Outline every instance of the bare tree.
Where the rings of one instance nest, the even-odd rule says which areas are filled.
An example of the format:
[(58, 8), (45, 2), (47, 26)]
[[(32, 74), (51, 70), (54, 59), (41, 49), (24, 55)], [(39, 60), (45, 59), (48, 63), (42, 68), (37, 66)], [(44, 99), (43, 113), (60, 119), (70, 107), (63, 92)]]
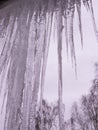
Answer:
[[(41, 123), (41, 117), (42, 115), (41, 114), (43, 114), (43, 130), (58, 130), (59, 122), (58, 118), (59, 116), (59, 112), (58, 103), (52, 104), (54, 103), (51, 104), (47, 103), (44, 99), (42, 102), (42, 113), (41, 113), (41, 109), (40, 105), (38, 105), (36, 115), (35, 121), (36, 123), (36, 130), (41, 130), (42, 129), (41, 126), (42, 128)], [(64, 117), (62, 117), (63, 121), (64, 122)], [(64, 130), (64, 123), (63, 124), (63, 130)], [(64, 114), (64, 109), (62, 110), (63, 112)], [(64, 108), (64, 104), (62, 107)]]
[(95, 67), (95, 79), (93, 81), (92, 86), (88, 95), (82, 96), (81, 101), (80, 99), (80, 103), (78, 106), (77, 103), (74, 103), (72, 107), (71, 117), (70, 122), (70, 126), (72, 130), (80, 129), (83, 130), (98, 130), (98, 65), (96, 62)]

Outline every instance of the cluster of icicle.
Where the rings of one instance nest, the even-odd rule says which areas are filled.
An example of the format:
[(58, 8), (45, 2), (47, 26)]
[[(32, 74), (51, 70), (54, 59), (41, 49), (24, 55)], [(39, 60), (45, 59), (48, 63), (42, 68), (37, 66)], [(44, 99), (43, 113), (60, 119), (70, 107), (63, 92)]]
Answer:
[[(82, 28), (81, 19), (81, 2), (88, 8), (91, 13), (93, 20), (95, 32), (97, 36), (97, 34), (95, 22), (93, 14), (92, 0), (38, 0), (14, 0), (14, 2), (1, 9), (0, 10), (0, 36), (5, 40), (4, 44), (0, 45), (2, 49), (0, 56), (0, 70), (1, 78), (2, 80), (6, 74), (5, 96), (3, 97), (7, 97), (5, 119), (4, 130), (35, 130), (35, 120), (36, 107), (38, 96), (39, 87), (41, 89), (41, 93), (40, 102), (42, 106), (43, 93), (45, 77), (45, 73), (50, 42), (52, 29), (54, 29), (57, 34), (58, 66), (58, 93), (59, 99), (58, 97), (59, 115), (59, 126), (60, 126), (59, 130), (62, 130), (62, 107), (61, 109), (62, 103), (62, 32), (65, 31), (66, 41), (66, 46), (67, 50), (70, 49), (71, 55), (72, 60), (76, 67), (76, 62), (74, 42), (73, 33), (73, 21), (75, 10), (77, 8), (79, 23), (79, 27), (81, 39), (81, 43), (83, 44)], [(42, 117), (42, 123), (41, 130), (43, 130), (43, 114)], [(2, 82), (0, 86), (0, 91), (2, 90), (3, 84)]]

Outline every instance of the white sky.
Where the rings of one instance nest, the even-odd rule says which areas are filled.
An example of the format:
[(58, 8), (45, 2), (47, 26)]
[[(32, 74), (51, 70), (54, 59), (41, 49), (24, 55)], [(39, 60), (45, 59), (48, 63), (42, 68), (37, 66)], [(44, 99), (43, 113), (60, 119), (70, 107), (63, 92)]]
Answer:
[[(66, 109), (66, 118), (69, 114), (69, 110), (72, 103), (72, 102), (77, 101), (80, 99), (81, 95), (86, 94), (88, 93), (90, 88), (92, 84), (92, 80), (94, 77), (94, 63), (98, 61), (98, 44), (94, 33), (93, 26), (90, 14), (83, 6), (82, 8), (82, 17), (83, 31), (84, 41), (84, 45), (83, 49), (81, 49), (81, 45), (78, 27), (77, 24), (77, 16), (75, 17), (74, 38), (75, 36), (74, 42), (75, 40), (76, 53), (77, 59), (77, 63), (78, 79), (76, 79), (74, 70), (72, 67), (70, 57), (68, 61), (66, 57), (66, 47), (64, 42), (63, 44), (63, 101), (65, 105)], [(56, 44), (54, 40), (50, 42), (51, 43), (49, 55), (48, 60), (46, 75), (46, 80), (44, 94), (44, 98), (51, 102), (51, 101), (55, 102), (58, 98), (58, 90), (57, 71), (58, 73), (57, 66), (57, 57)], [(98, 10), (98, 1), (96, 0), (94, 2), (94, 8), (96, 20), (96, 24), (98, 25), (98, 18), (97, 14)]]

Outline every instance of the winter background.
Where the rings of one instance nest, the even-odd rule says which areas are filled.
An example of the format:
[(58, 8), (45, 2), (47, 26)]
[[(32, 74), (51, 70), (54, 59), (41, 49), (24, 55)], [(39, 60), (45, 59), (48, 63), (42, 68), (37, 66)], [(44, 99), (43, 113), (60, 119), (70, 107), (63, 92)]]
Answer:
[[(93, 78), (94, 78), (94, 63), (98, 61), (98, 44), (95, 36), (92, 22), (90, 14), (83, 6), (82, 9), (82, 22), (83, 30), (84, 44), (82, 49), (81, 44), (79, 37), (79, 32), (77, 24), (77, 15), (75, 15), (74, 22), (75, 26), (74, 27), (74, 37), (76, 54), (77, 64), (77, 78), (75, 75), (75, 71), (71, 63), (70, 54), (68, 59), (67, 60), (66, 51), (66, 47), (64, 41), (63, 44), (63, 102), (65, 105), (65, 114), (66, 120), (69, 116), (70, 107), (74, 101), (78, 101), (83, 94), (87, 94), (90, 86), (91, 86)], [(46, 73), (46, 77), (44, 93), (44, 99), (45, 99), (49, 102), (53, 102), (57, 101), (58, 97), (58, 88), (57, 74), (58, 70), (57, 69), (57, 49), (55, 41), (54, 36), (52, 37), (49, 53), (47, 66)], [(96, 21), (97, 24), (98, 22), (98, 2), (97, 0), (93, 2), (94, 6), (94, 10)], [(0, 130), (2, 130), (2, 126), (4, 119), (4, 113), (2, 114), (0, 114)], [(2, 103), (2, 93), (0, 96), (0, 104), (3, 104)], [(1, 105), (0, 106), (0, 111), (1, 109)], [(4, 41), (0, 41), (0, 43), (2, 42)]]

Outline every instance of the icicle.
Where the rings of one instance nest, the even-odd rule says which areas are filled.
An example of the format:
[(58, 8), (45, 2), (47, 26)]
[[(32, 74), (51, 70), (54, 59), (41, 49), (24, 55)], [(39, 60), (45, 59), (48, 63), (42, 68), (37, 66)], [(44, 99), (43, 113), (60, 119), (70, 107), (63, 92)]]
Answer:
[[(32, 47), (29, 47), (27, 59), (28, 63), (27, 61), (27, 67), (25, 77), (25, 87), (24, 94), (23, 111), (23, 120), (22, 129), (24, 130), (28, 130), (28, 127), (30, 130), (34, 129), (33, 130), (35, 129), (35, 116), (37, 100), (39, 87), (40, 80), (41, 68), (42, 59), (43, 51), (44, 42), (45, 28), (45, 20), (43, 14), (41, 15), (40, 13), (40, 17), (38, 17), (38, 13), (35, 12), (34, 16), (33, 16), (34, 18), (32, 19), (33, 23), (33, 27), (32, 28), (34, 29), (32, 33), (33, 43), (33, 44), (29, 45)], [(29, 78), (29, 79), (27, 78), (28, 76)], [(31, 59), (31, 63), (30, 61)], [(33, 74), (33, 78), (32, 76)], [(35, 28), (36, 27), (38, 28)], [(31, 51), (32, 50), (34, 51)], [(32, 53), (34, 54), (31, 54)], [(30, 71), (31, 70), (33, 71)]]
[(48, 19), (46, 16), (47, 21), (46, 22), (46, 26), (44, 39), (45, 39), (44, 43), (43, 58), (42, 63), (42, 67), (41, 82), (41, 87), (40, 102), (40, 107), (41, 111), (40, 109), (41, 119), (41, 130), (43, 130), (43, 118), (42, 107), (43, 95), (44, 89), (45, 75), (46, 68), (48, 56), (49, 47), (51, 34), (52, 28), (53, 13), (47, 14), (48, 15)]
[[(28, 130), (30, 128), (29, 124), (30, 126), (30, 122), (28, 121), (32, 120), (30, 118), (30, 108), (32, 103), (34, 99), (32, 101), (32, 97), (33, 91), (32, 93), (33, 89), (35, 76), (34, 67), (34, 57), (35, 47), (36, 31), (35, 33), (36, 29), (36, 24), (32, 23), (34, 24), (33, 27), (31, 25), (29, 26), (31, 26), (30, 28), (31, 30), (31, 27), (32, 27), (34, 32), (32, 32), (31, 31), (30, 29), (30, 32), (31, 34), (32, 33), (32, 37), (32, 41), (29, 41), (27, 56), (26, 66), (25, 79), (24, 78), (25, 85), (23, 97), (23, 113), (22, 126), (22, 130)], [(30, 13), (31, 15), (31, 12)]]
[(83, 49), (83, 34), (82, 29), (81, 16), (81, 0), (76, 0), (76, 4), (78, 16), (79, 28), (81, 40), (81, 45)]
[(63, 88), (62, 81), (62, 25), (63, 27), (62, 22), (62, 5), (61, 7), (62, 3), (63, 2), (60, 2), (58, 3), (60, 7), (57, 13), (57, 45), (58, 59), (58, 101), (59, 115), (59, 130), (62, 130), (63, 126), (62, 128), (63, 121), (62, 123), (62, 88), (63, 90), (62, 86)]
[(90, 10), (91, 15), (93, 24), (94, 30), (97, 40), (98, 43), (98, 32), (95, 20), (93, 7), (92, 2), (92, 0), (90, 0), (89, 4)]
[(65, 38), (66, 42), (66, 46), (67, 58), (68, 60), (68, 52), (69, 48), (68, 39), (68, 0), (65, 1), (64, 14), (64, 24), (65, 36), (66, 40)]
[(45, 24), (46, 18), (47, 17), (43, 16), (43, 11), (41, 16), (40, 14), (39, 24), (38, 29), (39, 27), (38, 31), (39, 30), (38, 34), (39, 32), (39, 38), (37, 42), (35, 60), (35, 79), (33, 91), (34, 95), (33, 93), (33, 97), (35, 104), (34, 102), (35, 106), (36, 107), (38, 92), (39, 86), (41, 73), (41, 69), (42, 59), (43, 53), (44, 43), (45, 29)]
[(65, 26), (65, 32), (66, 42), (66, 46), (67, 58), (68, 60), (68, 47), (69, 49), (68, 40), (68, 32), (67, 28), (68, 24), (67, 26), (68, 22), (67, 24), (68, 20), (67, 15), (65, 15), (64, 20), (65, 24), (64, 22)]
[(70, 1), (69, 4), (69, 10), (67, 16), (68, 14), (67, 19), (68, 17), (68, 23), (67, 27), (68, 31), (68, 43), (70, 47), (71, 56), (72, 64), (73, 65), (75, 66), (75, 72), (77, 76), (77, 72), (76, 69), (77, 71), (76, 66), (76, 62), (75, 49), (74, 42), (74, 38), (73, 34), (74, 36), (73, 31), (73, 20), (75, 8), (74, 5), (74, 1)]
[(88, 1), (84, 0), (83, 1), (83, 2), (87, 9), (88, 10), (90, 11), (91, 16), (93, 24), (94, 30), (97, 40), (98, 43), (98, 32), (95, 20), (93, 7), (92, 2), (92, 0), (86, 0)]
[[(44, 92), (45, 69), (46, 69), (46, 60), (48, 60), (46, 58), (47, 57), (47, 53), (49, 53), (47, 51), (48, 48), (47, 48), (48, 46), (47, 46), (47, 41), (46, 41), (46, 38), (47, 38), (47, 32), (46, 32), (47, 28), (46, 28), (46, 21), (45, 21), (45, 36), (44, 36), (44, 46), (43, 46), (44, 48), (43, 48), (42, 70), (41, 70), (42, 72), (41, 72), (41, 92), (40, 92), (40, 116), (41, 116), (41, 126), (40, 126), (41, 130), (43, 130), (44, 126), (43, 125), (44, 124), (44, 121), (43, 121), (43, 110), (42, 109), (43, 109), (42, 102), (43, 102), (43, 92)], [(46, 19), (47, 20), (47, 19)], [(47, 47), (46, 46), (47, 46)], [(45, 52), (46, 52), (46, 53)]]
[[(39, 89), (39, 83), (41, 82), (39, 80), (40, 80), (40, 73), (41, 73), (41, 57), (42, 57), (42, 54), (41, 54), (42, 52), (40, 53), (41, 57), (38, 56), (36, 57), (36, 63), (35, 64), (36, 67), (38, 65), (38, 68), (35, 67), (35, 82), (34, 82), (34, 88), (33, 88), (33, 97), (32, 98), (34, 100), (34, 103), (35, 105), (33, 105), (33, 108), (31, 110), (33, 109), (34, 111), (36, 110), (37, 97), (38, 97), (38, 89)], [(32, 116), (34, 121), (35, 111), (34, 114), (33, 114), (34, 116)], [(41, 51), (40, 49), (37, 53), (37, 55), (39, 55), (38, 53), (39, 53), (39, 51)], [(31, 127), (33, 124), (31, 124)], [(42, 41), (40, 41), (41, 43)], [(43, 47), (43, 45), (42, 46)], [(40, 60), (38, 61), (38, 60)], [(35, 110), (34, 109), (35, 108)], [(39, 69), (38, 69), (39, 68)], [(32, 127), (31, 128), (32, 128)]]

